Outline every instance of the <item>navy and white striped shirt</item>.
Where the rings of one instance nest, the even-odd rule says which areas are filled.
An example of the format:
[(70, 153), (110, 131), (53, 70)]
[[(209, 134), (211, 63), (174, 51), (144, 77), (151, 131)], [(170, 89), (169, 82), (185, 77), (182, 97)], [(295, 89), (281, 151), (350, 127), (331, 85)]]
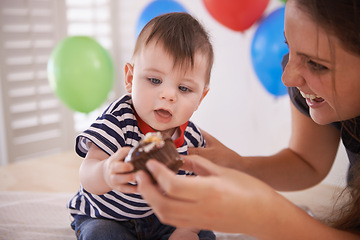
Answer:
[[(89, 143), (95, 144), (109, 155), (113, 154), (120, 148), (126, 146), (132, 147), (137, 145), (147, 132), (153, 131), (148, 125), (135, 115), (130, 94), (126, 95), (112, 103), (96, 121), (86, 130), (77, 137), (76, 142), (76, 151), (81, 157), (85, 157), (88, 151)], [(124, 193), (114, 190), (102, 195), (92, 194), (88, 192), (81, 186), (77, 194), (72, 198), (68, 204), (68, 208), (73, 216), (80, 215), (85, 215), (94, 218), (104, 218), (122, 221), (135, 218), (142, 218), (154, 214), (152, 210), (139, 194), (130, 194)], [(190, 121), (180, 127), (181, 136), (174, 141), (179, 153), (186, 155), (188, 147), (205, 147), (205, 141), (201, 133), (199, 128)], [(179, 170), (178, 175), (187, 175), (188, 173), (183, 170)]]

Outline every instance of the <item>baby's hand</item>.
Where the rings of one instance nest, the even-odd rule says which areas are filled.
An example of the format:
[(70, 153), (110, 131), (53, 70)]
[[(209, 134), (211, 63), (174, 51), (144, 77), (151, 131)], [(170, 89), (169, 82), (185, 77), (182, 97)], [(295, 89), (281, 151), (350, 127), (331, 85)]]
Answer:
[(132, 186), (129, 182), (135, 182), (135, 173), (128, 173), (134, 170), (134, 166), (130, 163), (124, 163), (124, 159), (128, 153), (131, 148), (129, 147), (123, 147), (105, 161), (103, 167), (103, 173), (104, 179), (107, 184), (111, 189), (126, 193), (136, 193), (136, 186)]

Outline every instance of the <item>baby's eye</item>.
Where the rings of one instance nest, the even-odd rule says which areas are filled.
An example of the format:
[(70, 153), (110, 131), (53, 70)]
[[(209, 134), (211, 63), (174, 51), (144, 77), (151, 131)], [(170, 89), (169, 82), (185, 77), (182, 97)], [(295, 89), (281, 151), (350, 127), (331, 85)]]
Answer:
[(327, 67), (323, 65), (318, 63), (311, 60), (309, 60), (308, 63), (310, 67), (313, 71), (317, 71), (320, 72), (328, 70), (328, 68)]
[(191, 92), (191, 89), (188, 88), (184, 86), (180, 86), (178, 87), (181, 92)]
[(148, 78), (148, 79), (151, 83), (156, 85), (161, 84), (161, 80), (160, 80), (156, 78)]

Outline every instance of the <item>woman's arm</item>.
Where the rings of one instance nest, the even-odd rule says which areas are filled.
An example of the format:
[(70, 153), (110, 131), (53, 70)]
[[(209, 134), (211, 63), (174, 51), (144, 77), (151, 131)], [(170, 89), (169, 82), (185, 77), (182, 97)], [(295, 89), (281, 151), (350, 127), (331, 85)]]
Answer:
[(127, 183), (135, 181), (135, 177), (134, 173), (123, 174), (133, 170), (133, 165), (129, 163), (124, 163), (124, 159), (129, 152), (130, 148), (120, 148), (116, 153), (111, 156), (108, 155), (102, 150), (94, 144), (91, 144), (88, 152), (80, 167), (79, 173), (80, 177), (80, 181), (83, 187), (88, 191), (94, 194), (98, 194), (99, 195), (104, 194), (112, 190), (117, 190), (122, 192), (126, 192), (130, 193), (135, 192), (135, 187)]
[(276, 189), (284, 191), (289, 190), (298, 190), (310, 187), (318, 183), (325, 178), (330, 170), (335, 159), (338, 148), (340, 136), (338, 130), (334, 127), (330, 125), (318, 125), (310, 118), (304, 115), (297, 110), (294, 105), (291, 105), (292, 121), (292, 132), (288, 147), (273, 156), (261, 158), (253, 158), (249, 157), (243, 159), (243, 165), (244, 171), (266, 182)]
[(154, 185), (148, 175), (142, 171), (137, 173), (138, 190), (153, 209), (162, 222), (179, 227), (193, 227), (231, 233), (244, 233), (262, 239), (305, 239), (309, 240), (328, 239), (360, 239), (357, 235), (331, 228), (311, 217), (305, 212), (274, 191), (271, 187), (257, 179), (239, 171), (219, 166), (198, 156), (188, 156), (184, 158), (186, 167), (199, 175), (195, 177), (179, 178), (162, 164), (156, 161), (150, 160), (146, 165), (155, 178), (159, 185)]
[(224, 145), (207, 133), (203, 133), (207, 142), (207, 147), (204, 149), (192, 149), (191, 153), (196, 153), (209, 159), (218, 164), (245, 172), (260, 179), (276, 189), (282, 191), (303, 189), (314, 185), (319, 182), (327, 175), (331, 168), (337, 152), (339, 141), (339, 131), (334, 127), (329, 125), (321, 126), (312, 121), (312, 119), (302, 114), (292, 104), (292, 133), (288, 147), (273, 155), (264, 157), (260, 156), (251, 157), (241, 156)]

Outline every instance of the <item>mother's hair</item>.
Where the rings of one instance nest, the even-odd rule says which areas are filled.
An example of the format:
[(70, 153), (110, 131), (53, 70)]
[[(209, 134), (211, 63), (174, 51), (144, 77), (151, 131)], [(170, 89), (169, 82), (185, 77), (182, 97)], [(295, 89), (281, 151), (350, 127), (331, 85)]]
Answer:
[(337, 37), (340, 41), (344, 49), (345, 49), (352, 53), (360, 56), (360, 0), (295, 0), (296, 4), (303, 10), (309, 14), (312, 19), (330, 34), (332, 34)]

